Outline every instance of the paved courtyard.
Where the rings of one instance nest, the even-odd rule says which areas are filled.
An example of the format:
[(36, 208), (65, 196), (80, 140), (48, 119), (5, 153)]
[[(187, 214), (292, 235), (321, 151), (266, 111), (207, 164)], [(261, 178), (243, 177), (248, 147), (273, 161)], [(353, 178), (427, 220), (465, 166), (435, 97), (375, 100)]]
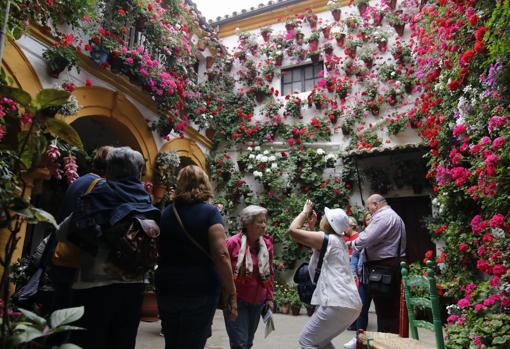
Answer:
[[(264, 338), (264, 327), (261, 321), (254, 340), (254, 349), (299, 349), (297, 341), (301, 331), (308, 319), (307, 315), (294, 316), (290, 315), (275, 314), (274, 319), (276, 330), (269, 335), (268, 338)], [(160, 321), (156, 322), (141, 322), (139, 327), (137, 341), (136, 349), (155, 349), (164, 348), (164, 339), (159, 335), (160, 327)], [(212, 334), (206, 345), (206, 349), (229, 349), (228, 338), (225, 329), (222, 313), (218, 311), (215, 315)], [(346, 331), (334, 339), (333, 342), (338, 349), (343, 349), (343, 344), (351, 339), (354, 334), (354, 331)], [(420, 330), (420, 338), (425, 343), (435, 345), (433, 333), (427, 330)], [(369, 330), (375, 330), (376, 326), (375, 313), (369, 313)]]

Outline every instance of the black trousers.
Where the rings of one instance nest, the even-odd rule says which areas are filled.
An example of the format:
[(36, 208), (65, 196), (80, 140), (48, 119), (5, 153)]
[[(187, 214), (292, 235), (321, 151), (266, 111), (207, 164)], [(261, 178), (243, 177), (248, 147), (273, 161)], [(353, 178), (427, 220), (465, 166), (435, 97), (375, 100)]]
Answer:
[(74, 306), (85, 306), (85, 311), (84, 316), (75, 324), (86, 329), (82, 331), (72, 331), (70, 342), (80, 346), (84, 349), (134, 349), (135, 345), (143, 298), (144, 285), (140, 283), (134, 284), (116, 284), (73, 291)]
[(400, 262), (406, 259), (401, 258), (390, 258), (384, 260), (367, 262), (366, 265), (369, 268), (373, 266), (382, 266), (391, 268), (393, 272), (393, 280), (391, 292), (388, 294), (380, 294), (375, 292), (371, 292), (375, 306), (377, 318), (377, 331), (391, 333), (399, 334), (400, 299), (401, 272), (400, 271)]

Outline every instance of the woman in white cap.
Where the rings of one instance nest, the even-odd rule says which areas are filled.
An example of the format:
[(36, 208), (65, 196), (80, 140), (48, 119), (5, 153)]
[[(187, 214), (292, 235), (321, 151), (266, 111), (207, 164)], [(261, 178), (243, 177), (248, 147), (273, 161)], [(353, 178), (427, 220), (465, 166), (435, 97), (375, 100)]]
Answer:
[[(315, 272), (323, 243), (327, 242), (327, 248), (324, 257), (319, 279), (312, 297), (311, 304), (319, 307), (305, 326), (299, 338), (299, 345), (304, 349), (320, 348), (329, 349), (335, 348), (331, 340), (345, 330), (359, 315), (362, 305), (350, 267), (348, 250), (341, 236), (348, 226), (349, 222), (347, 214), (341, 209), (330, 209), (326, 208), (323, 216), (319, 224), (319, 231), (309, 231), (301, 229), (308, 218), (310, 230), (314, 230), (316, 215), (312, 210), (313, 204), (310, 200), (307, 200), (302, 211), (292, 222), (288, 230), (290, 236), (297, 242), (313, 249), (313, 254), (310, 261), (309, 269), (312, 280)], [(324, 239), (326, 234), (329, 239)]]

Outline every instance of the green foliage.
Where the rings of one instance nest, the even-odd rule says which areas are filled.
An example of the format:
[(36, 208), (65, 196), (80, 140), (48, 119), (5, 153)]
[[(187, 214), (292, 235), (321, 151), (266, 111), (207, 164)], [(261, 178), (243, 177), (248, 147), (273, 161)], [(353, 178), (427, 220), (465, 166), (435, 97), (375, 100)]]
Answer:
[(59, 72), (57, 74), (65, 69), (70, 71), (74, 66), (79, 70), (79, 64), (77, 56), (76, 49), (74, 46), (60, 46), (58, 47), (51, 47), (47, 49), (43, 52), (43, 57), (45, 61), (50, 72)]
[(162, 152), (157, 155), (155, 160), (154, 177), (154, 182), (165, 186), (169, 188), (175, 185), (176, 178), (180, 163), (180, 159), (177, 153), (173, 151), (169, 152)]

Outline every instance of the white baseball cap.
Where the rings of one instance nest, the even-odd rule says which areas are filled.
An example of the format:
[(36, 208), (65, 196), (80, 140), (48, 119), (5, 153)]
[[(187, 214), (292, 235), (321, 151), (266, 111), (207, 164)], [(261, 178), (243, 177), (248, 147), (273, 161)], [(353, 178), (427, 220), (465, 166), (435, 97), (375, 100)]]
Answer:
[(334, 209), (330, 209), (325, 206), (324, 212), (329, 224), (335, 232), (340, 235), (346, 230), (349, 224), (349, 220), (347, 215), (343, 209), (338, 208)]

